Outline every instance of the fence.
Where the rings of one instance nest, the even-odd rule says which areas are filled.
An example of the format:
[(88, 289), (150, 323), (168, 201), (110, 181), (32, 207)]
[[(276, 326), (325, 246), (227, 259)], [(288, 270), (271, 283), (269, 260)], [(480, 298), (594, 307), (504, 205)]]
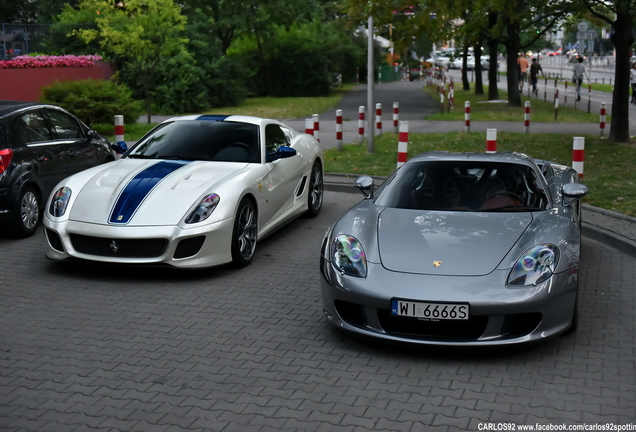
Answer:
[(2, 48), (0, 54), (0, 60), (9, 59), (18, 56), (40, 51), (41, 44), (48, 35), (50, 30), (51, 24), (12, 24), (2, 23), (0, 26), (0, 45)]

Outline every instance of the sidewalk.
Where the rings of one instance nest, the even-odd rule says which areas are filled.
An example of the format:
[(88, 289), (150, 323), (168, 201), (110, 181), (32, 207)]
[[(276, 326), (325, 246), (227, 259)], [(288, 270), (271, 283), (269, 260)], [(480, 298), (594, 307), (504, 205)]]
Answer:
[[(631, 256), (636, 258), (636, 218), (611, 211), (583, 204), (583, 223), (582, 232), (584, 236), (591, 239), (605, 244)], [(354, 180), (358, 175), (354, 174), (325, 173), (324, 181), (325, 189), (331, 191), (353, 193), (360, 193), (353, 184)], [(375, 181), (377, 187), (384, 181), (385, 177), (377, 176), (373, 176)]]

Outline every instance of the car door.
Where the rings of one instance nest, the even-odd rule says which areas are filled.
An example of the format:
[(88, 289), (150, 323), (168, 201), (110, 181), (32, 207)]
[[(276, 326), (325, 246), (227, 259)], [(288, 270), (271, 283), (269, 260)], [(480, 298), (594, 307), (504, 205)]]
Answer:
[[(303, 158), (302, 152), (298, 152), (295, 156), (282, 159), (278, 159), (272, 162), (267, 162), (270, 168), (269, 179), (271, 188), (277, 208), (276, 217), (290, 211), (295, 201), (296, 191), (302, 177)], [(291, 146), (289, 139), (278, 124), (266, 124), (264, 133), (266, 150), (267, 155), (273, 153), (281, 146)]]
[(14, 160), (29, 161), (42, 189), (42, 200), (46, 199), (54, 186), (66, 177), (66, 155), (64, 147), (53, 139), (53, 135), (41, 110), (35, 109), (18, 114), (11, 123), (12, 135), (17, 142)]
[(48, 108), (45, 111), (51, 126), (52, 131), (57, 143), (63, 148), (67, 156), (67, 175), (71, 175), (97, 165), (99, 157), (98, 147), (87, 138), (83, 129), (75, 118), (63, 111)]

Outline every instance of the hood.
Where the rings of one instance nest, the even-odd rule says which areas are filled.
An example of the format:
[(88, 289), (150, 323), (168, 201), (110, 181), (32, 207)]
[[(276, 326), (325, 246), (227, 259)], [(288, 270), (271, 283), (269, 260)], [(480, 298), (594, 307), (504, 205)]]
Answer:
[(88, 181), (80, 191), (72, 207), (69, 219), (77, 221), (99, 224), (108, 224), (128, 226), (146, 226), (175, 225), (179, 223), (189, 209), (200, 199), (204, 192), (227, 177), (245, 168), (247, 164), (228, 162), (199, 162), (122, 159), (108, 169), (100, 171)]
[[(473, 213), (469, 212), (439, 212), (387, 208), (379, 215), (378, 226), (378, 242), (382, 266), (392, 271), (422, 274), (475, 276), (488, 274), (494, 270), (517, 241), (532, 221), (532, 214), (528, 212)], [(437, 268), (433, 262), (441, 263)]]

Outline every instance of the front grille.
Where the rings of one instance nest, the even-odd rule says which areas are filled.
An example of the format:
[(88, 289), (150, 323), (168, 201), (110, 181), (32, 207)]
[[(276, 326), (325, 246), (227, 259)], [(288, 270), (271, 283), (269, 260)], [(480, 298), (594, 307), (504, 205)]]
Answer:
[(378, 310), (378, 318), (383, 329), (388, 333), (393, 335), (414, 338), (441, 339), (446, 340), (450, 339), (460, 341), (467, 340), (476, 340), (484, 333), (488, 320), (487, 316), (472, 316), (468, 321), (458, 321), (444, 320), (437, 322), (420, 320), (416, 318), (400, 317), (391, 315), (389, 310)]
[(165, 251), (168, 245), (168, 240), (159, 238), (151, 239), (120, 239), (93, 237), (75, 234), (70, 235), (72, 246), (77, 252), (90, 255), (126, 258), (152, 258), (161, 256)]
[(64, 248), (61, 239), (57, 233), (47, 228), (46, 230), (45, 230), (48, 241), (52, 248), (60, 252), (64, 252)]
[(175, 251), (174, 255), (174, 259), (180, 259), (189, 257), (193, 256), (197, 254), (201, 248), (205, 240), (205, 236), (199, 236), (186, 239), (180, 241)]

